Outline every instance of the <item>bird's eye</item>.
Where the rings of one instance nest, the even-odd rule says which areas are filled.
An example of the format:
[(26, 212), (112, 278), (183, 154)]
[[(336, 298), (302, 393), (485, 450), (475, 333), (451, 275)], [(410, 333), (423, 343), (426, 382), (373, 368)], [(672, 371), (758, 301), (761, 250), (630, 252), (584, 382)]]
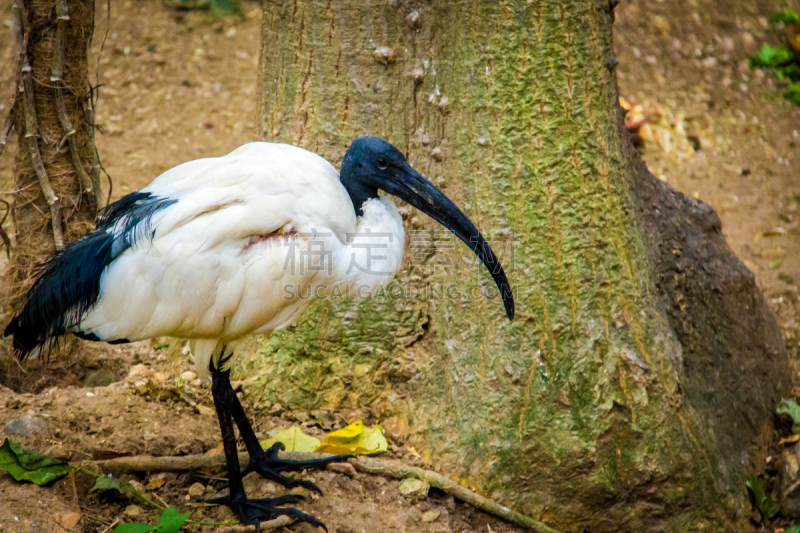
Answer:
[(380, 169), (385, 169), (388, 167), (388, 163), (386, 159), (380, 156), (377, 160), (377, 164)]

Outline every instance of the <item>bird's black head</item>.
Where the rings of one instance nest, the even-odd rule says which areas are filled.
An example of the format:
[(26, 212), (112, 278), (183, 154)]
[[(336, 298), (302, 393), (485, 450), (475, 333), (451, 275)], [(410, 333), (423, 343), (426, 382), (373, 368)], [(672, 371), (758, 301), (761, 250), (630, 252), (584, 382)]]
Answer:
[(378, 189), (398, 197), (424, 212), (451, 231), (472, 249), (488, 269), (500, 291), (508, 318), (514, 319), (514, 300), (507, 278), (497, 257), (475, 226), (457, 206), (431, 183), (411, 167), (404, 155), (393, 145), (379, 138), (364, 136), (353, 141), (342, 162), (340, 178), (352, 201), (358, 217), (363, 215), (362, 206), (367, 200), (378, 198)]
[(383, 185), (397, 179), (398, 175), (403, 174), (407, 168), (411, 168), (403, 154), (393, 145), (379, 138), (364, 136), (358, 138), (352, 142), (342, 162), (340, 177), (341, 181), (351, 198), (358, 216), (363, 216), (362, 207), (363, 203), (370, 199), (378, 198), (378, 189), (386, 190)]

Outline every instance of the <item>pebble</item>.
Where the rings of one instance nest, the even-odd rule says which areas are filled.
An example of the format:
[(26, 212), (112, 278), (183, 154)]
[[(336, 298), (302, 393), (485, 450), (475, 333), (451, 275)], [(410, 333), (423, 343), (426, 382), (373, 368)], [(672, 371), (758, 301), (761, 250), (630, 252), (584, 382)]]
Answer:
[(204, 496), (205, 490), (205, 486), (198, 482), (191, 485), (188, 491), (188, 495), (192, 498), (198, 499)]
[(97, 387), (104, 387), (114, 383), (117, 379), (113, 372), (105, 367), (100, 367), (102, 368), (87, 373), (80, 382), (82, 387), (86, 388)]
[(428, 523), (433, 522), (438, 519), (441, 514), (441, 511), (433, 509), (423, 513), (422, 517), (422, 521)]
[(19, 418), (9, 421), (5, 426), (4, 430), (7, 435), (18, 435), (25, 436), (30, 435), (33, 433), (44, 433), (47, 428), (47, 423), (42, 419), (31, 414), (27, 414)]
[(195, 407), (200, 414), (206, 416), (212, 416), (216, 414), (216, 412), (211, 408), (201, 404), (199, 404), (195, 406)]
[(403, 495), (413, 497), (422, 500), (427, 498), (430, 487), (428, 483), (422, 480), (411, 478), (406, 478), (399, 483), (399, 492)]
[(81, 519), (80, 513), (76, 512), (66, 512), (64, 513), (59, 513), (55, 515), (55, 519), (58, 524), (62, 527), (69, 530), (77, 526)]
[(181, 373), (181, 377), (185, 383), (190, 383), (194, 381), (197, 377), (196, 373), (190, 370), (188, 370)]
[(132, 518), (139, 518), (142, 514), (142, 509), (137, 505), (133, 504), (126, 507), (124, 513), (127, 517)]
[(445, 503), (445, 507), (447, 511), (451, 514), (455, 512), (456, 508), (455, 500), (453, 496), (449, 496), (446, 500)]

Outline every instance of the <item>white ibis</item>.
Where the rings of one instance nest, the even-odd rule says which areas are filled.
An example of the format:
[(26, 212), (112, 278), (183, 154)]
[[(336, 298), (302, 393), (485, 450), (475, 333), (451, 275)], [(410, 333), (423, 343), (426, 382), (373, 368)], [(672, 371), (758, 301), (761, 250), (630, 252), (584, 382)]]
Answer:
[[(241, 477), (251, 470), (285, 486), (319, 490), (313, 483), (284, 476), (279, 473), (323, 466), (348, 456), (298, 462), (278, 458), (279, 445), (263, 450), (230, 383), (230, 360), (241, 337), (283, 327), (314, 300), (329, 295), (336, 286), (340, 293), (365, 298), (389, 282), (401, 266), (404, 244), (403, 222), (393, 202), (378, 195), (380, 189), (415, 206), (452, 231), (482, 260), (499, 288), (509, 320), (515, 315), (510, 285), (497, 258), (475, 226), (453, 202), (410, 166), (403, 154), (388, 142), (370, 136), (354, 140), (344, 157), (340, 173), (322, 157), (290, 145), (258, 142), (247, 144), (225, 156), (191, 161), (165, 172), (144, 189), (126, 196), (104, 209), (96, 230), (58, 252), (44, 265), (26, 299), (24, 307), (5, 329), (20, 359), (36, 356), (58, 337), (70, 333), (84, 339), (120, 343), (165, 336), (189, 339), (199, 376), (212, 376), (212, 392), (221, 430), (229, 475), (229, 495), (211, 501), (229, 506), (245, 524), (286, 514), (324, 529), (322, 521), (292, 508), (276, 507), (299, 499), (293, 494), (271, 499), (247, 499)], [(233, 424), (237, 424), (251, 460), (242, 472), (239, 468)]]

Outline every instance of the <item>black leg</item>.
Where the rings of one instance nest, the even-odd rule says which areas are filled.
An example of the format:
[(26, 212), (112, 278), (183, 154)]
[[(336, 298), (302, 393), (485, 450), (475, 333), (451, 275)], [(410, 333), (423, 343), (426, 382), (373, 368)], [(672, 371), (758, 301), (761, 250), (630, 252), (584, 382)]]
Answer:
[(250, 460), (242, 473), (243, 477), (254, 470), (264, 477), (282, 485), (287, 488), (301, 487), (321, 493), (320, 489), (313, 483), (309, 481), (296, 479), (281, 475), (280, 472), (293, 471), (299, 471), (307, 469), (323, 468), (329, 464), (336, 462), (343, 462), (354, 456), (351, 455), (339, 455), (320, 459), (301, 461), (282, 460), (278, 456), (278, 452), (284, 448), (283, 444), (277, 443), (267, 450), (263, 450), (238, 398), (233, 391), (231, 386), (232, 398), (230, 408), (233, 419), (237, 426), (250, 456)]
[[(206, 500), (210, 503), (223, 504), (231, 508), (238, 516), (242, 523), (255, 525), (258, 531), (260, 527), (260, 520), (270, 520), (282, 515), (288, 516), (322, 528), (327, 532), (327, 528), (323, 523), (312, 516), (293, 508), (279, 508), (275, 506), (300, 501), (303, 496), (296, 494), (289, 494), (277, 498), (247, 499), (242, 480), (243, 474), (240, 470), (233, 422), (232, 409), (234, 404), (238, 406), (238, 410), (243, 410), (230, 384), (229, 371), (214, 372), (212, 380), (212, 392), (220, 426), (229, 477), (229, 495)], [(252, 434), (252, 429), (247, 421), (247, 426)]]

